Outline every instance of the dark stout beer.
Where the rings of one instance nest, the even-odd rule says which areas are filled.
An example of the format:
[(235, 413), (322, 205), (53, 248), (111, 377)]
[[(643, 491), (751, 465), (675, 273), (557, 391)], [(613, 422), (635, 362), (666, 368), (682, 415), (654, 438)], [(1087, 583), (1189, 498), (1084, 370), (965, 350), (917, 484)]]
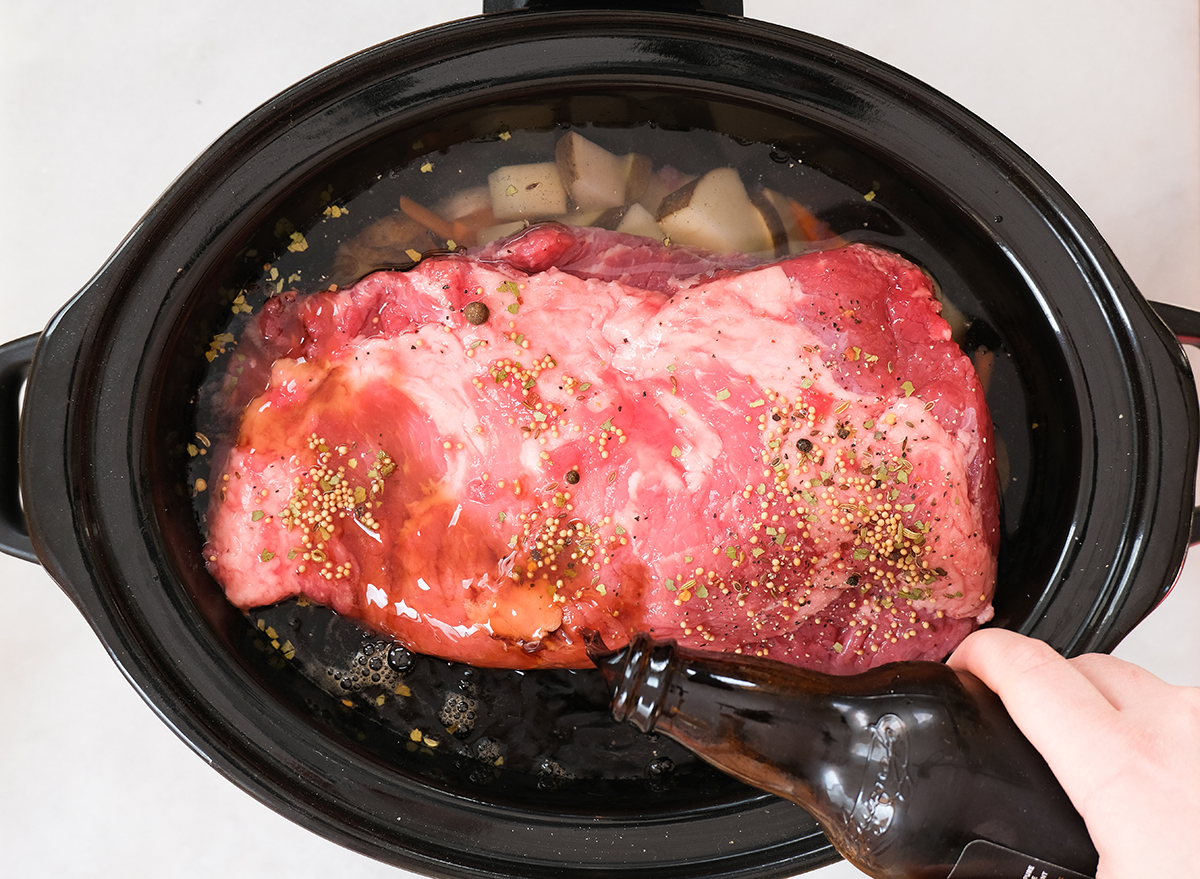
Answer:
[[(1082, 820), (1040, 755), (1016, 727), (997, 696), (973, 675), (934, 662), (897, 662), (849, 677), (822, 674), (772, 661), (687, 650), (641, 635), (620, 651), (607, 651), (593, 638), (592, 655), (613, 692), (612, 716), (674, 739), (716, 766), (750, 784), (798, 803), (814, 816), (839, 852), (868, 875), (890, 879), (958, 879), (968, 874), (957, 867), (967, 846), (979, 840), (968, 860), (980, 862), (982, 848), (1003, 858), (1000, 846), (1039, 866), (1031, 875), (1022, 865), (1012, 876), (1068, 876), (1071, 870), (1093, 876), (1098, 856)], [(974, 867), (971, 877), (1008, 877), (1004, 867)], [(1067, 869), (1042, 873), (1042, 862)]]

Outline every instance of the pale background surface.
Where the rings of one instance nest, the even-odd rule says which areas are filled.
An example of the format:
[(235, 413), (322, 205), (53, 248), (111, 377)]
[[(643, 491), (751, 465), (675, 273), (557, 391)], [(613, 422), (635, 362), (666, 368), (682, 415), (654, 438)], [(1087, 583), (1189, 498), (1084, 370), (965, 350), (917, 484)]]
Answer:
[[(78, 0), (3, 0), (0, 14), (0, 342), (39, 330), (95, 271), (154, 200), (192, 159), (245, 113), (318, 67), (392, 36), (478, 11), (481, 0), (444, 0), (435, 4), (382, 0), (168, 3), (132, 0), (100, 4)], [(1200, 309), (1200, 28), (1195, 0), (1010, 0), (1002, 4), (943, 0), (808, 2), (745, 1), (748, 15), (820, 34), (882, 58), (943, 90), (997, 127), (1041, 162), (1089, 213), (1146, 296)], [(410, 876), (335, 846), (294, 826), (248, 797), (200, 761), (141, 702), (65, 597), (39, 567), (0, 556), (0, 659), (5, 692), (0, 702), (0, 875), (8, 877), (238, 877), (255, 875), (405, 879)], [(1200, 550), (1165, 604), (1117, 652), (1175, 683), (1200, 684)], [(851, 879), (858, 872), (843, 863), (809, 874), (817, 879)]]

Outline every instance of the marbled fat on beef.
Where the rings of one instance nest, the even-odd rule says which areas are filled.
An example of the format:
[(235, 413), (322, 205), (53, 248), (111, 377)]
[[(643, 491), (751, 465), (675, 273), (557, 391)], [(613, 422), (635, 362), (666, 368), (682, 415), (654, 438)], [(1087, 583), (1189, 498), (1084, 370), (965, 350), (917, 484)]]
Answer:
[[(515, 668), (587, 666), (581, 629), (597, 630), (613, 648), (639, 630), (695, 647), (768, 656), (817, 669), (848, 673), (895, 659), (941, 658), (990, 614), (999, 532), (991, 426), (979, 380), (942, 319), (927, 276), (898, 256), (859, 244), (749, 268), (744, 258), (696, 254), (605, 232), (539, 226), (476, 255), (429, 258), (407, 273), (379, 272), (342, 291), (277, 296), (250, 321), (239, 343), (241, 427), (220, 452), (208, 518), (207, 563), (233, 603), (246, 610), (299, 595), (366, 622), (416, 651), (478, 665)], [(649, 274), (624, 259), (630, 246), (641, 252)]]

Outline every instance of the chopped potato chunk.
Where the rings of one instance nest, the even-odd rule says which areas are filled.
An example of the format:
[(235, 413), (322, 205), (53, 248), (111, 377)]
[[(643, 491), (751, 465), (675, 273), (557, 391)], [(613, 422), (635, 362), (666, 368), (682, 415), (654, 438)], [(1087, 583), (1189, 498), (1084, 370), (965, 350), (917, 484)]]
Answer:
[(665, 232), (648, 210), (639, 204), (635, 203), (628, 208), (615, 230), (624, 233), (644, 236), (661, 240), (665, 238)]
[(773, 253), (775, 249), (775, 236), (759, 208), (752, 202), (736, 170), (726, 167), (713, 170), (664, 198), (658, 210), (657, 221), (673, 242), (701, 247), (717, 252)]
[(625, 203), (625, 197), (628, 166), (623, 159), (574, 132), (570, 132), (558, 140), (555, 152), (558, 172), (574, 204), (581, 210), (601, 210), (619, 207)]
[(567, 192), (563, 185), (555, 162), (503, 166), (491, 173), (488, 178), (493, 212), (498, 220), (541, 219), (567, 213)]

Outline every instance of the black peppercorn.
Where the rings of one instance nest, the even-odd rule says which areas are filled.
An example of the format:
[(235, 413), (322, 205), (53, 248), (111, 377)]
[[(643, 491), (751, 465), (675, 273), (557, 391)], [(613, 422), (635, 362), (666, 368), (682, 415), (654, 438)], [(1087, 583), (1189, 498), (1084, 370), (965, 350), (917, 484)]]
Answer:
[(565, 481), (570, 484), (577, 484), (580, 480), (580, 474), (576, 469), (571, 469), (565, 475)]
[(484, 324), (488, 321), (490, 314), (489, 307), (484, 303), (478, 300), (467, 303), (463, 310), (464, 315), (468, 323), (476, 326)]

